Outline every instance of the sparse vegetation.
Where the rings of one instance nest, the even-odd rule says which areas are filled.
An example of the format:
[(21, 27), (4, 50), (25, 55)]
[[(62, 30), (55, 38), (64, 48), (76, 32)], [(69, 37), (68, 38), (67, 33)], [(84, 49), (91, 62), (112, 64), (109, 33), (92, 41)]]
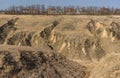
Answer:
[(10, 49), (8, 50), (10, 51), (0, 51), (0, 65), (2, 65), (3, 69), (0, 69), (0, 78), (49, 78), (47, 77), (52, 78), (76, 78), (74, 77), (84, 78), (86, 74), (86, 69), (85, 67), (78, 64), (75, 64), (75, 62), (73, 62), (67, 59), (63, 56), (58, 54), (51, 51), (47, 52), (43, 50), (41, 51), (37, 51), (36, 49), (36, 52), (28, 50), (22, 49), (21, 50), (17, 48), (14, 48), (13, 52), (11, 52), (12, 48)]
[(85, 15), (73, 16), (69, 15), (57, 16), (52, 16), (26, 15), (28, 16), (22, 15), (1, 15), (0, 22), (1, 25), (0, 30), (0, 78), (102, 78), (111, 78), (111, 73), (113, 78), (119, 78), (120, 61), (120, 42), (120, 34), (119, 36), (120, 30), (120, 17), (112, 15), (108, 16), (93, 16), (89, 15), (89, 16)]

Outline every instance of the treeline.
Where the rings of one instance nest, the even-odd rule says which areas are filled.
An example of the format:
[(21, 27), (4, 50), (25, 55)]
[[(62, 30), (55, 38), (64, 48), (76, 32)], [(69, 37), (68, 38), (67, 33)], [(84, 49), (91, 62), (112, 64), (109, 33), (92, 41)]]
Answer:
[(17, 15), (24, 14), (39, 15), (109, 15), (107, 14), (119, 15), (120, 13), (120, 8), (116, 8), (102, 7), (92, 7), (94, 6), (85, 7), (75, 6), (77, 7), (73, 6), (63, 6), (65, 7), (57, 6), (52, 6), (46, 7), (43, 5), (33, 5), (29, 6), (12, 6), (4, 10), (0, 10), (0, 14), (19, 14)]

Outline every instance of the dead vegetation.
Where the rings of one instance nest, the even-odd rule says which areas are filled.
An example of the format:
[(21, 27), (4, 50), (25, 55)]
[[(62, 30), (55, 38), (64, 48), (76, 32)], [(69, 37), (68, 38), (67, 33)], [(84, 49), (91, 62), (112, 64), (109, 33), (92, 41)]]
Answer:
[[(119, 50), (120, 43), (119, 45), (119, 37), (120, 29), (119, 25), (120, 17), (118, 16), (109, 16), (111, 17), (105, 16), (72, 16), (16, 16), (20, 18), (13, 19), (12, 20), (10, 16), (8, 22), (4, 21), (6, 23), (2, 24), (1, 23), (0, 32), (0, 39), (1, 44), (7, 44), (3, 47), (0, 48), (1, 49), (5, 49), (0, 52), (0, 78), (54, 78), (101, 78), (99, 77), (108, 78), (119, 78), (119, 62), (114, 62), (116, 60), (112, 60), (112, 58), (118, 59), (117, 54), (119, 55), (120, 48)], [(43, 47), (50, 50), (55, 51), (53, 52), (45, 52), (41, 50), (34, 51), (31, 49), (25, 47), (28, 46), (38, 48)], [(19, 50), (15, 48), (11, 48), (14, 50), (12, 51), (8, 51), (10, 50), (5, 46), (7, 45), (17, 45), (20, 47), (24, 46), (25, 48), (24, 50)], [(115, 63), (114, 65), (109, 65), (105, 66), (106, 64), (110, 62), (110, 61)], [(109, 71), (112, 75), (111, 77), (109, 73)], [(5, 16), (6, 19), (8, 16)], [(117, 70), (118, 67), (118, 72)]]
[(1, 64), (0, 73), (1, 71), (0, 76), (0, 78), (49, 78), (47, 77), (52, 78), (73, 78), (75, 77), (84, 78), (87, 73), (86, 72), (87, 69), (83, 66), (80, 65), (65, 58), (65, 57), (53, 52), (48, 51), (48, 52), (43, 51), (39, 51), (35, 50), (37, 51), (35, 52), (24, 50), (17, 51), (17, 47), (16, 50), (12, 52), (8, 51), (0, 51), (0, 56), (3, 56), (1, 57), (0, 58), (0, 66)]

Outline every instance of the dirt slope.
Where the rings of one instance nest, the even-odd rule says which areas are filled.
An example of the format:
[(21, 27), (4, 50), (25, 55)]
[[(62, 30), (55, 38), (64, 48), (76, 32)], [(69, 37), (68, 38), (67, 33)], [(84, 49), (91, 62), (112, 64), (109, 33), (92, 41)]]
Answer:
[(85, 78), (86, 74), (87, 76), (86, 69), (87, 71), (86, 67), (80, 65), (67, 59), (63, 56), (51, 51), (39, 49), (37, 50), (33, 48), (29, 47), (25, 47), (13, 46), (0, 45), (0, 48), (6, 47), (4, 48), (6, 49), (0, 49), (0, 74), (0, 78), (76, 78)]
[[(116, 71), (113, 76), (109, 76), (111, 75), (106, 73), (111, 72), (114, 71), (114, 67), (119, 69), (118, 63), (114, 62), (114, 59), (113, 60), (111, 58), (116, 57), (115, 59), (119, 59), (117, 55), (115, 54), (119, 55), (120, 51), (120, 43), (119, 45), (120, 39), (120, 16), (71, 16), (34, 16), (28, 15), (26, 16), (22, 15), (18, 16), (14, 15), (13, 16), (7, 15), (1, 15), (0, 17), (1, 22), (0, 23), (1, 27), (0, 28), (0, 42), (1, 44), (10, 45), (24, 46), (28, 46), (36, 48), (43, 47), (51, 50), (56, 52), (56, 53), (66, 57), (67, 59), (75, 62), (81, 65), (81, 66), (85, 66), (90, 75), (90, 78), (113, 78), (120, 77), (118, 71), (116, 75)], [(108, 66), (103, 66), (110, 62), (111, 61), (115, 63), (116, 64)], [(109, 61), (108, 59), (112, 60)], [(103, 69), (101, 68), (106, 67)], [(70, 77), (65, 76), (68, 78)], [(79, 78), (79, 76), (76, 77)], [(88, 75), (87, 78), (89, 78)], [(106, 71), (103, 70), (105, 69)], [(116, 68), (115, 71), (117, 70)]]

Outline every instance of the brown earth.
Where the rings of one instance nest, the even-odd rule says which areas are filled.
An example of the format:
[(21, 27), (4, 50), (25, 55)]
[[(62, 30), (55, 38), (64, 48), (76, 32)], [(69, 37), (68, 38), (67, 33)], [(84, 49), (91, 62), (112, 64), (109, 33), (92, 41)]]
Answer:
[[(21, 67), (20, 71), (13, 77), (11, 78), (31, 78), (29, 77), (36, 78), (89, 78), (119, 78), (120, 76), (120, 66), (119, 58), (120, 46), (119, 42), (120, 38), (120, 16), (81, 16), (83, 15), (75, 16), (45, 16), (39, 15), (41, 16), (33, 15), (22, 15), (18, 16), (14, 15), (0, 15), (0, 26), (1, 24), (0, 31), (0, 43), (2, 44), (0, 47), (4, 49), (1, 51), (1, 55), (0, 57), (3, 59), (8, 56), (5, 55), (9, 55), (12, 59), (16, 59), (20, 62), (16, 61), (14, 62), (18, 62), (18, 68)], [(17, 66), (6, 64), (5, 62), (5, 65), (1, 64), (4, 69), (0, 72), (5, 72), (0, 75), (1, 77), (5, 78), (11, 76), (11, 74), (8, 74)], [(44, 61), (41, 64), (38, 54), (41, 53), (50, 55), (39, 48), (44, 47), (41, 49), (46, 49), (50, 54), (52, 56), (46, 57), (45, 57), (48, 62), (43, 63)], [(30, 72), (26, 73), (27, 65), (29, 70), (30, 69), (33, 67), (28, 67), (30, 63), (26, 63), (25, 59), (21, 59), (25, 57), (21, 57), (22, 53), (26, 55), (25, 58), (29, 59), (35, 66), (34, 71), (30, 70)], [(44, 69), (41, 68), (46, 68), (46, 71), (40, 72)], [(1, 62), (3, 63), (5, 61), (1, 60), (0, 59), (0, 64)], [(34, 64), (33, 60), (38, 60)], [(8, 51), (9, 48), (14, 51)], [(35, 73), (35, 71), (39, 71), (39, 73)], [(16, 58), (11, 57), (16, 55)], [(32, 72), (33, 76), (29, 74)], [(60, 60), (63, 63), (59, 63)], [(6, 73), (6, 77), (3, 77)], [(23, 63), (24, 61), (25, 65), (21, 63)], [(40, 65), (44, 67), (39, 67)], [(12, 46), (12, 45), (16, 45), (17, 46)], [(57, 59), (58, 60), (53, 60), (53, 59)], [(27, 47), (25, 46), (29, 46), (29, 48)], [(36, 68), (37, 66), (38, 70)], [(64, 58), (62, 59), (59, 58)], [(66, 65), (64, 64), (67, 63)], [(34, 75), (37, 74), (36, 76)]]
[(0, 78), (77, 78), (77, 77), (81, 78), (85, 78), (86, 74), (87, 76), (86, 70), (87, 72), (87, 68), (65, 58), (65, 57), (54, 52), (49, 50), (43, 50), (39, 48), (38, 50), (30, 47), (24, 47), (12, 46), (0, 45), (0, 48), (7, 48), (5, 49), (0, 49)]

